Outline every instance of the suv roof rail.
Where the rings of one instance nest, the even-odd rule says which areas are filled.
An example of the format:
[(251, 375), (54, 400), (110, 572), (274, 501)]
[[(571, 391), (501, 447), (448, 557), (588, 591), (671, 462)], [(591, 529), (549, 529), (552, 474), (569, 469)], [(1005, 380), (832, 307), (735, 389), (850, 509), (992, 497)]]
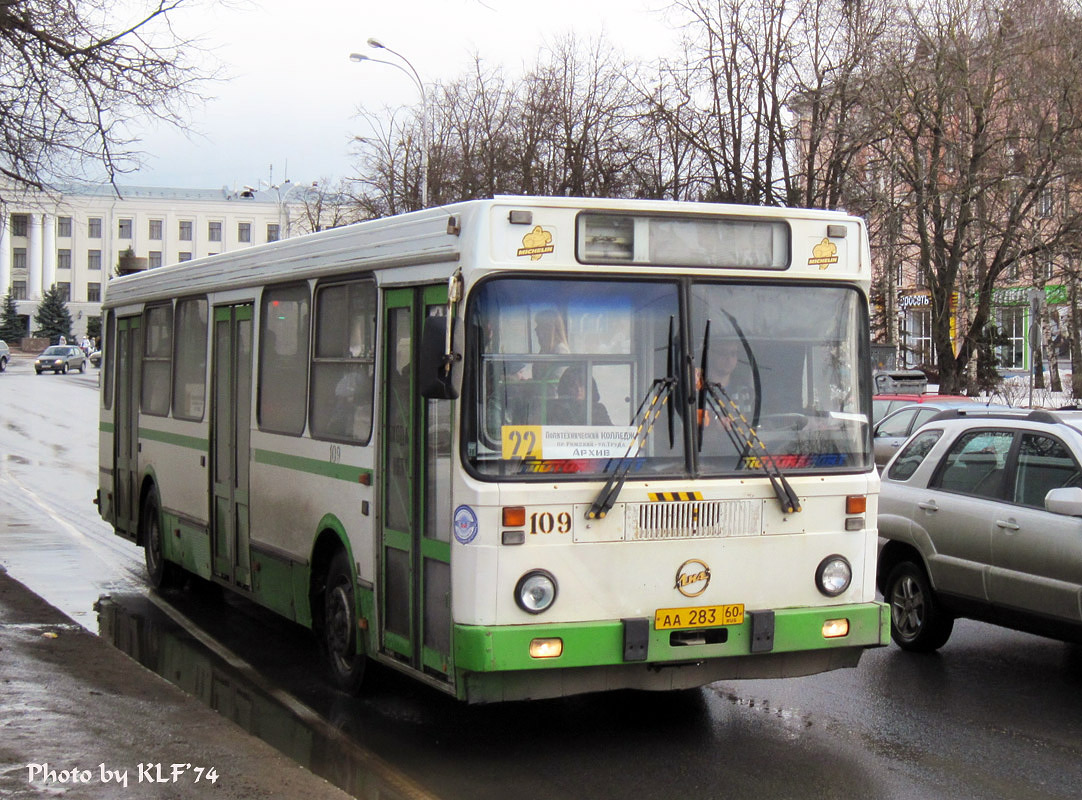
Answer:
[(1028, 421), (1039, 423), (1057, 424), (1063, 422), (1062, 418), (1051, 411), (1044, 409), (989, 409), (983, 405), (976, 408), (958, 408), (944, 409), (931, 418), (928, 422), (943, 421), (953, 419), (971, 418), (994, 419), (1017, 419), (1022, 418)]

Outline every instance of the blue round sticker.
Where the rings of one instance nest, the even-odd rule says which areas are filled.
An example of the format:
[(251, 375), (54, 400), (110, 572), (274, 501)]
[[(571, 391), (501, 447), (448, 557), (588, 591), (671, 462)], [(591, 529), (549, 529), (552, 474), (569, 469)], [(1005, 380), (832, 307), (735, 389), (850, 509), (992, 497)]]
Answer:
[(474, 511), (468, 505), (462, 505), (455, 510), (453, 520), (454, 530), (454, 534), (457, 541), (463, 544), (467, 544), (474, 540), (478, 532), (478, 520)]

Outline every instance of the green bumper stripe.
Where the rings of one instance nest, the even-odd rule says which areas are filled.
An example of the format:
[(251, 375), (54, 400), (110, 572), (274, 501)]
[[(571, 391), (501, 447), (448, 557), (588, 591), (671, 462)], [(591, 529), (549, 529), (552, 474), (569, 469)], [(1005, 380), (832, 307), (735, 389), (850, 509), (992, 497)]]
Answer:
[(103, 421), (99, 423), (99, 431), (106, 433), (114, 433), (115, 429), (114, 423)]
[(272, 451), (258, 449), (253, 452), (256, 463), (274, 466), (354, 483), (361, 483), (363, 478), (371, 478), (371, 470), (364, 468), (285, 454)]
[[(578, 667), (623, 664), (623, 624), (619, 621), (492, 627), (455, 625), (455, 667), (475, 672), (492, 672), (534, 669)], [(890, 632), (889, 607), (881, 602), (841, 606), (776, 610), (773, 653), (793, 652), (846, 647), (874, 647), (888, 644)], [(671, 631), (650, 631), (647, 664), (751, 655), (750, 618), (742, 624), (729, 627), (727, 641), (720, 644), (674, 646), (670, 644)], [(529, 644), (534, 638), (562, 638), (564, 651), (559, 658), (534, 659), (529, 656)], [(849, 634), (843, 638), (823, 639), (821, 631), (825, 620), (849, 619)]]

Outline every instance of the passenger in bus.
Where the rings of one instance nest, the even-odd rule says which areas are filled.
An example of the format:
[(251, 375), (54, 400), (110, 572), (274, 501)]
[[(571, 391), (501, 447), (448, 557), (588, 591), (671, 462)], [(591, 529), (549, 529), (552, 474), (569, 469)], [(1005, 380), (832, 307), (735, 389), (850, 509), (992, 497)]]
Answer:
[[(535, 317), (535, 333), (538, 345), (538, 352), (547, 355), (570, 353), (565, 323), (562, 315), (554, 309), (546, 309), (537, 313)], [(562, 366), (557, 364), (546, 362), (534, 363), (532, 370), (532, 379), (539, 381), (556, 381), (559, 377)]]
[(590, 379), (591, 395), (589, 418), (587, 412), (586, 365), (573, 365), (564, 369), (557, 387), (557, 399), (551, 402), (548, 417), (548, 424), (557, 425), (578, 425), (611, 426), (612, 422), (606, 408), (602, 403), (596, 381)]

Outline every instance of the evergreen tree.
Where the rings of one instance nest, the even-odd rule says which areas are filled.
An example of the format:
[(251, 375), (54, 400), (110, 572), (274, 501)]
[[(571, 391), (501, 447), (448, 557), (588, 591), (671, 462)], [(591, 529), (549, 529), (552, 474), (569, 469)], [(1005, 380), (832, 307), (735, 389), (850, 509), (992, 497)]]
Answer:
[(26, 330), (18, 315), (13, 295), (10, 291), (4, 296), (0, 310), (0, 339), (12, 344), (16, 343), (26, 335)]
[(72, 342), (72, 318), (67, 306), (67, 300), (61, 288), (55, 284), (44, 293), (41, 301), (36, 310), (36, 317), (38, 328), (33, 334), (38, 337), (47, 337), (51, 343), (63, 336), (68, 342)]

